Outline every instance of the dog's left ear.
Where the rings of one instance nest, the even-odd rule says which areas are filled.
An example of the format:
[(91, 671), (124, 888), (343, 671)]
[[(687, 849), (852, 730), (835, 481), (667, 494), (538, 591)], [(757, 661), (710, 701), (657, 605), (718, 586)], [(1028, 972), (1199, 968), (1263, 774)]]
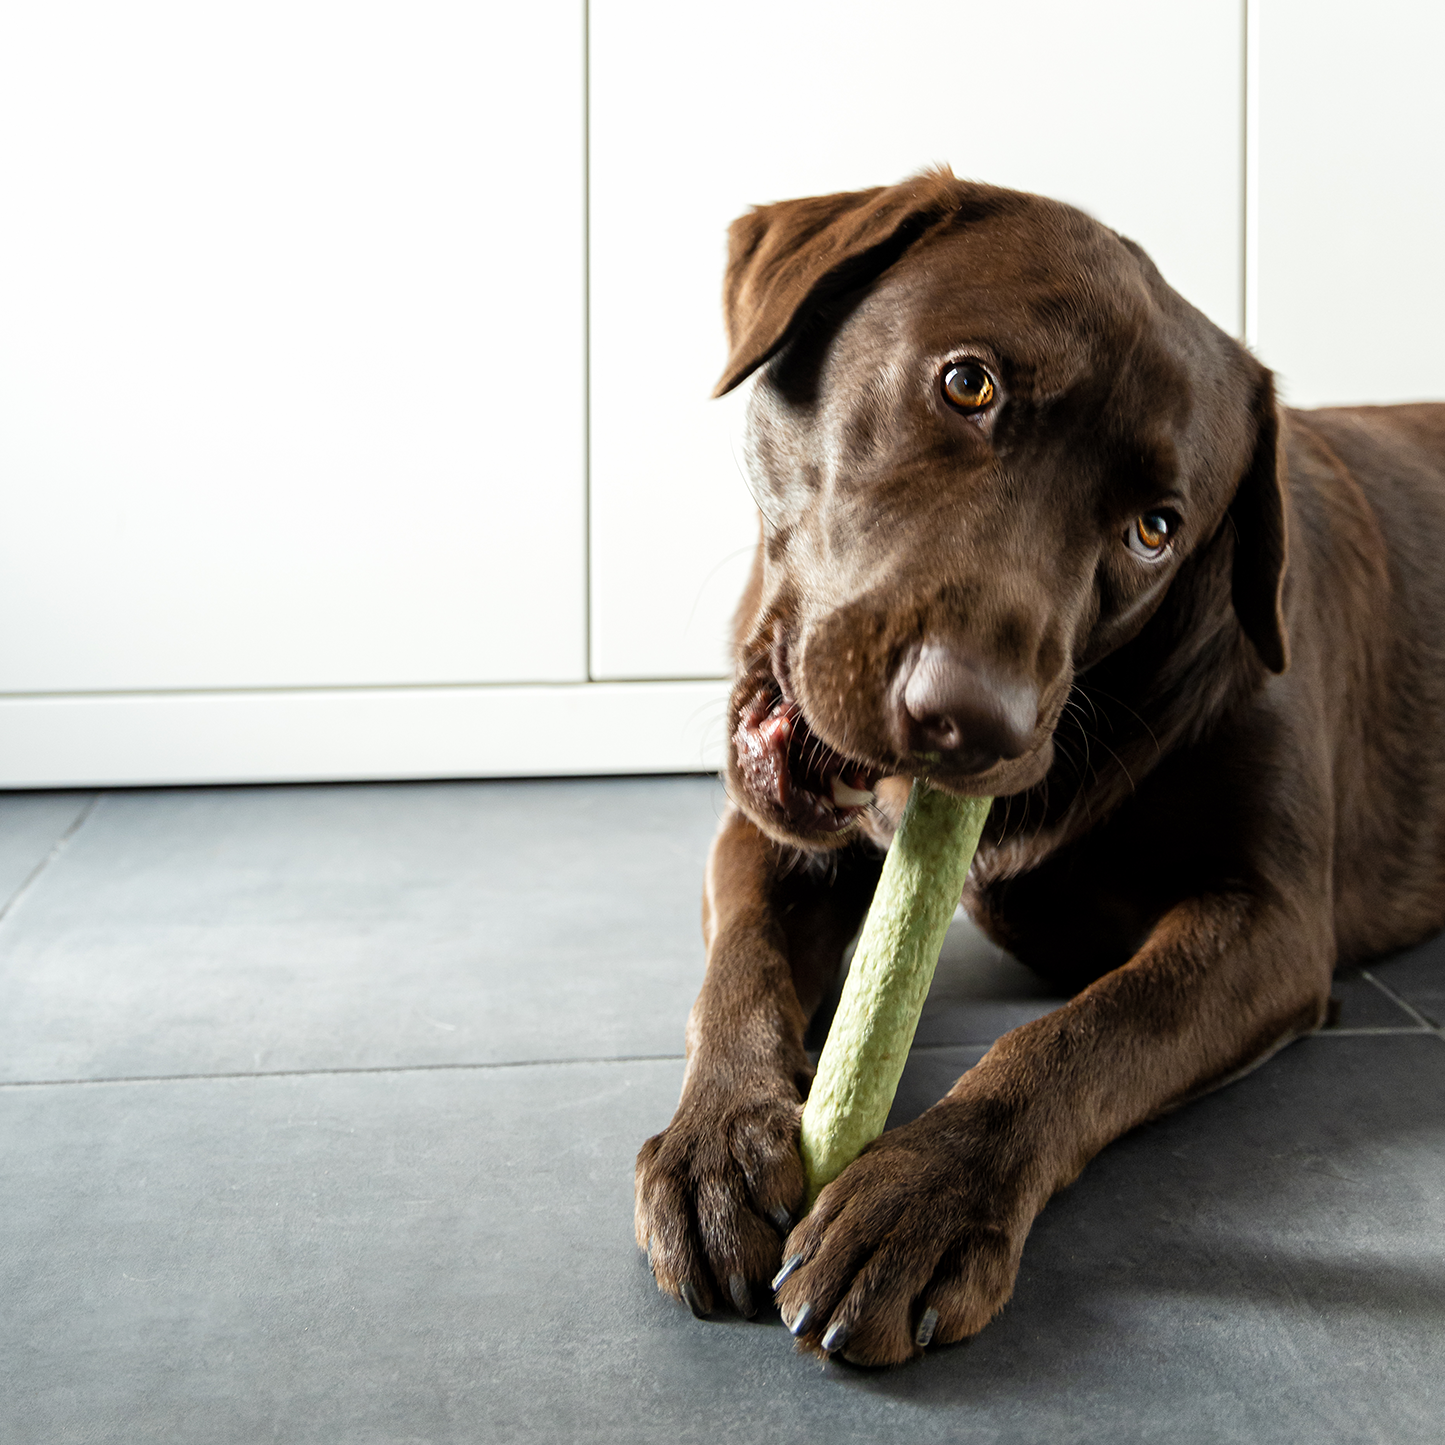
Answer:
[(1279, 440), (1278, 408), (1271, 374), (1264, 370), (1255, 397), (1256, 440), (1252, 457), (1227, 511), (1235, 531), (1232, 582), (1233, 606), (1241, 626), (1266, 667), (1278, 675), (1289, 666), (1289, 642), (1282, 597), (1288, 557), (1286, 513), (1287, 465)]
[(985, 189), (958, 181), (945, 166), (894, 186), (787, 201), (755, 208), (729, 228), (729, 252), (724, 288), (724, 308), (730, 351), (727, 366), (713, 394), (717, 398), (732, 390), (781, 349), (800, 322), (830, 298), (881, 274), (929, 225), (958, 210), (965, 195)]

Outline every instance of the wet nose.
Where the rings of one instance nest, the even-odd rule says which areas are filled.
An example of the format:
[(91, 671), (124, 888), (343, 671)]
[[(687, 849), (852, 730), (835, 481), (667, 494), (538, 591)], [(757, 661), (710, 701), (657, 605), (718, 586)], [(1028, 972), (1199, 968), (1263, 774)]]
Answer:
[(1037, 722), (1038, 697), (1036, 687), (992, 669), (955, 645), (930, 640), (924, 644), (896, 692), (895, 725), (900, 751), (914, 754), (939, 753), (952, 766), (968, 772), (982, 772), (1002, 759), (1013, 759), (1026, 752)]

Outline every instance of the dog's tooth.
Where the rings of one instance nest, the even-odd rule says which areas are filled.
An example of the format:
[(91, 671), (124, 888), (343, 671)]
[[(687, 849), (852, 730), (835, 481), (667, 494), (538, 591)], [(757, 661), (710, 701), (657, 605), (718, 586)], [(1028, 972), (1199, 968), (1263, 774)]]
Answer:
[(831, 793), (835, 805), (841, 807), (862, 807), (872, 803), (875, 796), (873, 792), (856, 789), (843, 782), (840, 775), (834, 775), (831, 780)]

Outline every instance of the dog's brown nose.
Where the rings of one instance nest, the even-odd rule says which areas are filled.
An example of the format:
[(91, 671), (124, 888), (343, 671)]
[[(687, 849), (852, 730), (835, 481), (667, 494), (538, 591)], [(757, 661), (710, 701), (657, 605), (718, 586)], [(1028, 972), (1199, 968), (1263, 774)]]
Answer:
[(968, 772), (982, 772), (1001, 759), (1013, 759), (1026, 752), (1037, 722), (1038, 696), (1034, 686), (999, 674), (955, 646), (931, 640), (925, 643), (896, 694), (895, 724), (901, 752), (918, 754), (939, 753), (952, 766)]

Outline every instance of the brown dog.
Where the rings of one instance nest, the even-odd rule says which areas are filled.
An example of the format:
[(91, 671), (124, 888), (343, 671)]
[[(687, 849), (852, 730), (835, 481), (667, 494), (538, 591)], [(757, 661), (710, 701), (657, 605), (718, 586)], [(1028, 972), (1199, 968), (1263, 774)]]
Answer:
[[(660, 1286), (704, 1314), (724, 1300), (750, 1315), (756, 1286), (783, 1264), (777, 1302), (802, 1344), (861, 1363), (893, 1363), (978, 1331), (1009, 1297), (1026, 1233), (1043, 1204), (1121, 1133), (1246, 1069), (1324, 1020), (1334, 964), (1416, 942), (1445, 924), (1445, 583), (1445, 405), (1296, 412), (1277, 407), (1269, 371), (1168, 287), (1139, 248), (1070, 207), (937, 173), (895, 187), (768, 205), (733, 224), (725, 294), (731, 353), (720, 394), (762, 367), (750, 410), (750, 465), (762, 512), (762, 540), (737, 625), (728, 811), (711, 854), (703, 903), (708, 974), (688, 1024), (686, 1080), (675, 1119), (638, 1157), (636, 1225)], [(865, 912), (893, 824), (913, 775), (949, 791), (998, 797), (963, 902), (990, 936), (1074, 995), (1067, 1006), (1003, 1037), (937, 1106), (873, 1144), (790, 1230), (805, 1197), (797, 1128), (811, 1073), (802, 1035)]]

